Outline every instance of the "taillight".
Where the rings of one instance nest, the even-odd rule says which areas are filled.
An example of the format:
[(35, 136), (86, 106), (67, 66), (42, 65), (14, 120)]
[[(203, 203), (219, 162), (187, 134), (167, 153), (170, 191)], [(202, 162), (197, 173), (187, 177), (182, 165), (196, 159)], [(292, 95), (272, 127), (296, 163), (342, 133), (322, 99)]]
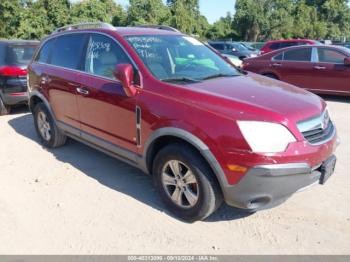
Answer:
[(27, 71), (28, 70), (13, 66), (2, 66), (4, 67), (0, 67), (0, 75), (5, 76), (10, 76), (14, 77), (23, 76), (27, 75)]

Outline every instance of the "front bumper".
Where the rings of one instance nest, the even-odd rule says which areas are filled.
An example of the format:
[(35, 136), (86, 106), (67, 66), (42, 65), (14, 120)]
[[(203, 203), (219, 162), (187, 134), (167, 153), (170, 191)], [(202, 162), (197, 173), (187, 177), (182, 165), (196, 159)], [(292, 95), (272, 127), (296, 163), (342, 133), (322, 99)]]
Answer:
[(290, 164), (286, 164), (264, 165), (251, 168), (238, 184), (231, 186), (226, 186), (224, 190), (224, 196), (227, 204), (233, 206), (254, 211), (273, 207), (281, 203), (291, 196), (294, 193), (312, 185), (319, 183), (321, 175), (321, 164), (313, 168), (312, 168), (305, 163), (292, 163)]

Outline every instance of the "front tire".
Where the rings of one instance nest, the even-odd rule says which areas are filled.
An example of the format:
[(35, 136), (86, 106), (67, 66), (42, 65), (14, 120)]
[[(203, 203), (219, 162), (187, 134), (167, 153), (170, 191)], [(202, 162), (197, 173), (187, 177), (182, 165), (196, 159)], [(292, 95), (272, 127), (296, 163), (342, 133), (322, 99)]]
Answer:
[(65, 144), (66, 140), (65, 134), (61, 132), (55, 123), (53, 118), (46, 106), (42, 103), (38, 103), (35, 107), (33, 112), (34, 120), (35, 127), (38, 135), (43, 145), (49, 148), (54, 148), (59, 147)]
[(219, 185), (214, 175), (209, 166), (201, 157), (198, 153), (190, 147), (184, 144), (173, 144), (165, 147), (159, 151), (154, 161), (153, 170), (156, 187), (163, 201), (170, 211), (178, 217), (186, 221), (191, 222), (204, 219), (211, 215), (222, 204), (222, 197)]

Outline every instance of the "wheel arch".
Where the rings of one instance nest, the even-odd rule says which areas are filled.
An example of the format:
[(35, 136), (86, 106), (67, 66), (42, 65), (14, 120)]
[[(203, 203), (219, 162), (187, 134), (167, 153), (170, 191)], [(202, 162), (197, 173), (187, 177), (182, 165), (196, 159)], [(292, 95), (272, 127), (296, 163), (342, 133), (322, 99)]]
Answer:
[(274, 72), (268, 71), (263, 71), (265, 72), (261, 72), (261, 75), (268, 77), (270, 75), (275, 76), (278, 81), (280, 78), (280, 76)]
[(46, 98), (45, 99), (44, 95), (37, 91), (34, 91), (30, 93), (29, 102), (29, 108), (31, 112), (35, 112), (34, 111), (35, 106), (39, 103), (44, 103), (47, 108), (55, 121), (56, 121), (55, 115), (54, 115), (50, 105)]
[(144, 148), (143, 161), (144, 169), (150, 174), (152, 174), (152, 168), (154, 159), (156, 155), (159, 150), (168, 145), (174, 143), (183, 143), (189, 146), (195, 150), (203, 159), (209, 166), (214, 174), (219, 183), (222, 187), (227, 185), (227, 181), (224, 173), (220, 165), (213, 154), (205, 143), (200, 139), (191, 133), (182, 129), (169, 127), (170, 128), (163, 128), (159, 129), (152, 134), (145, 144)]

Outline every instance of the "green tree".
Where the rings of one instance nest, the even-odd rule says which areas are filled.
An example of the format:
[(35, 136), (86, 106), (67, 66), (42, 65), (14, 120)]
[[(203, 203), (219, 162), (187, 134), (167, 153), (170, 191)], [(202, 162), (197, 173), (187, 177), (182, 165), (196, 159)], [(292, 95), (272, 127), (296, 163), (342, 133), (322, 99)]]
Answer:
[(169, 24), (170, 16), (170, 11), (168, 7), (163, 4), (162, 0), (130, 0), (130, 5), (127, 12), (128, 13), (127, 18), (127, 22), (129, 25), (146, 24)]
[(237, 33), (236, 32), (233, 28), (233, 18), (232, 13), (228, 12), (225, 17), (221, 17), (218, 21), (214, 23), (212, 27), (208, 30), (207, 34), (207, 38), (212, 39), (225, 39), (230, 38), (232, 39), (237, 37)]
[(19, 26), (22, 12), (24, 11), (23, 6), (24, 2), (19, 0), (1, 0), (0, 3), (0, 38), (11, 38), (15, 35), (16, 31), (16, 28)]
[(201, 29), (199, 28), (198, 21), (200, 17), (199, 4), (199, 0), (168, 0), (167, 2), (169, 7), (171, 11), (171, 17), (170, 24), (182, 32), (189, 34), (198, 34)]
[(49, 22), (47, 16), (47, 12), (43, 5), (41, 1), (36, 1), (34, 2), (28, 2), (24, 10), (21, 15), (20, 23), (17, 29), (15, 34), (17, 38), (26, 39), (40, 39), (52, 31), (52, 27)]
[(74, 23), (85, 22), (93, 22), (100, 21), (114, 24), (115, 25), (123, 25), (125, 22), (126, 16), (125, 12), (121, 6), (112, 0), (85, 0), (72, 5), (71, 12), (72, 20)]

